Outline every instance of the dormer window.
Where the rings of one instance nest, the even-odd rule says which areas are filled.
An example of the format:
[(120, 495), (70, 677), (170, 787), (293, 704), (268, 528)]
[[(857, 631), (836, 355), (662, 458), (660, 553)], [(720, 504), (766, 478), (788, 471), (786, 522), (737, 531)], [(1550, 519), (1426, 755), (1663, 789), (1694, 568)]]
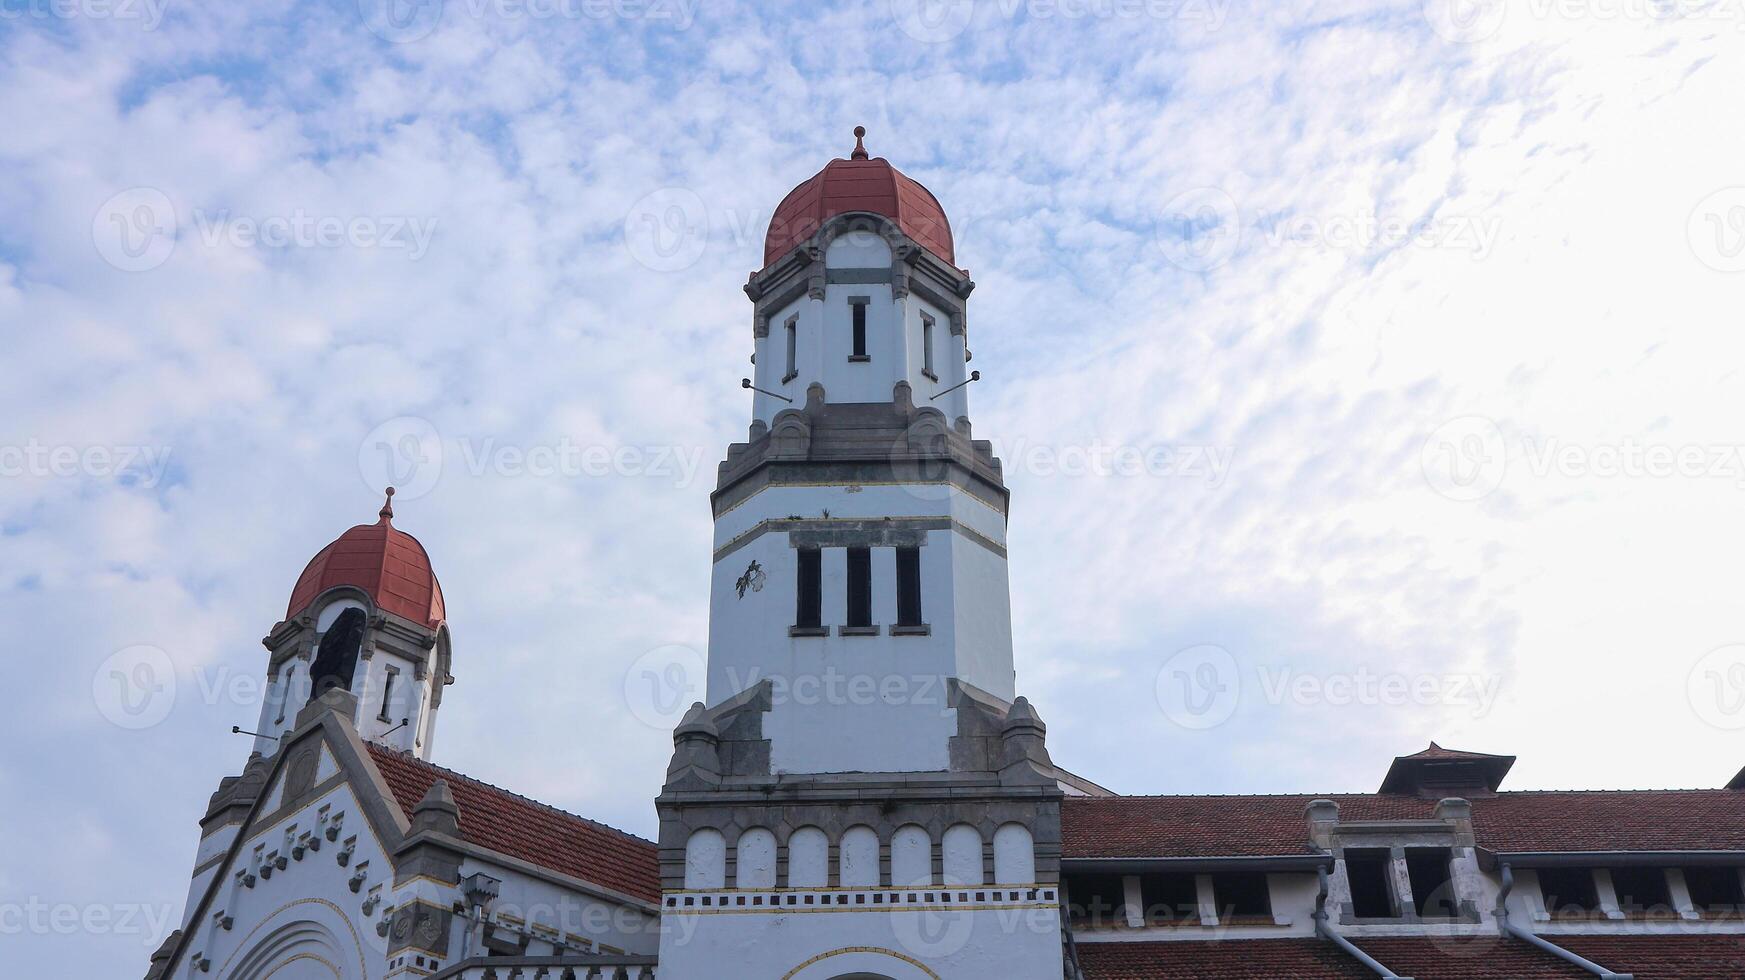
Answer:
[(852, 329), (850, 361), (870, 361), (867, 350), (867, 312), (870, 297), (849, 297)]

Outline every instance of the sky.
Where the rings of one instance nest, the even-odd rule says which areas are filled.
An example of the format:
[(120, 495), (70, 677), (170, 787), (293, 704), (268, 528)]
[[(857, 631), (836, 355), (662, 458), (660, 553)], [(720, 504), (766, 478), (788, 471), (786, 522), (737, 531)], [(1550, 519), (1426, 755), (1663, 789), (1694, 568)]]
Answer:
[(38, 976), (135, 976), (180, 913), (206, 798), (247, 757), (271, 630), (306, 560), (351, 524), (373, 522), (384, 484), (399, 483), (396, 524), (425, 543), (446, 592), (455, 661), (435, 743), (435, 762), (649, 837), (672, 724), (637, 680), (705, 653), (713, 466), (746, 430), (750, 306), (741, 291), (781, 195), (852, 146), (851, 130), (939, 197), (977, 288), (970, 302), (974, 428), (1005, 460), (1018, 686), (1038, 707), (1057, 763), (1122, 793), (1371, 791), (1393, 756), (1440, 744), (1520, 756), (1508, 788), (1716, 787), (1745, 764), (1745, 626), (1737, 617), (1745, 494), (1745, 204), (1742, 0), (887, 0), (851, 5), (704, 0), (0, 1), (0, 690), (0, 962)]

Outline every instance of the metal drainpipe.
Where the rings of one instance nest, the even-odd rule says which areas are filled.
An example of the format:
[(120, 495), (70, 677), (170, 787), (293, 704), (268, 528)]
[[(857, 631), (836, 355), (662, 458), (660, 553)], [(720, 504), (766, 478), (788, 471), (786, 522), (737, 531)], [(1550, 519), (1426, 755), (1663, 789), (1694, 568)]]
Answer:
[(1061, 921), (1064, 935), (1067, 965), (1071, 968), (1071, 980), (1086, 980), (1079, 962), (1075, 939), (1073, 935), (1070, 919), (1070, 906), (1067, 895), (1065, 882), (1063, 875), (1059, 888)]
[(1503, 862), (1501, 866), (1502, 887), (1499, 894), (1495, 912), (1502, 932), (1596, 975), (1605, 980), (1633, 980), (1633, 975), (1615, 973), (1543, 938), (1523, 927), (1517, 925), (1510, 920), (1506, 902), (1513, 888), (1514, 882), (1511, 863)]
[(1396, 980), (1413, 980), (1408, 977), (1401, 977), (1359, 948), (1332, 928), (1325, 906), (1329, 895), (1329, 879), (1326, 866), (1317, 869), (1319, 889), (1313, 917), (1318, 935), (1332, 942), (1381, 977)]

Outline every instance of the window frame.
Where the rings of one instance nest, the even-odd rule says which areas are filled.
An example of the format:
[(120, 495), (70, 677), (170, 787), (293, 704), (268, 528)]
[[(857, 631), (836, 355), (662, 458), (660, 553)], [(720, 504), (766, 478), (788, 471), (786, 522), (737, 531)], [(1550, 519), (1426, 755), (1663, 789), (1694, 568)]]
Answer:
[(849, 362), (870, 362), (871, 358), (868, 352), (869, 316), (868, 310), (871, 300), (871, 296), (853, 296), (848, 298), (851, 316), (850, 345)]

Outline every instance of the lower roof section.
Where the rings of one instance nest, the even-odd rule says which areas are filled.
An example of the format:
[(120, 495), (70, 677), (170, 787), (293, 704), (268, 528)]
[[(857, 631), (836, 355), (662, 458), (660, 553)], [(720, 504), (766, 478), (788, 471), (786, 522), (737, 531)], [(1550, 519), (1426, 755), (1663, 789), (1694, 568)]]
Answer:
[[(1317, 939), (1231, 939), (1206, 941), (1078, 942), (1078, 960), (1088, 980), (1374, 980), (1374, 974), (1330, 942)], [(1590, 972), (1523, 942), (1494, 935), (1437, 937), (1357, 938), (1353, 943), (1396, 974), (1416, 980), (1594, 980)], [(1745, 976), (1745, 935), (1665, 935), (1547, 936), (1549, 940), (1609, 970), (1641, 980), (1735, 980)]]
[(1351, 939), (1354, 944), (1398, 975), (1416, 980), (1597, 980), (1593, 974), (1552, 954), (1520, 941), (1492, 935)]
[(1648, 936), (1602, 935), (1580, 936), (1547, 936), (1555, 943), (1615, 972), (1633, 974), (1635, 980), (1715, 980), (1745, 977), (1745, 935), (1691, 935), (1669, 934)]
[(1374, 974), (1329, 942), (1311, 939), (1133, 942), (1119, 941), (1077, 944), (1078, 960), (1087, 980), (1375, 980)]

